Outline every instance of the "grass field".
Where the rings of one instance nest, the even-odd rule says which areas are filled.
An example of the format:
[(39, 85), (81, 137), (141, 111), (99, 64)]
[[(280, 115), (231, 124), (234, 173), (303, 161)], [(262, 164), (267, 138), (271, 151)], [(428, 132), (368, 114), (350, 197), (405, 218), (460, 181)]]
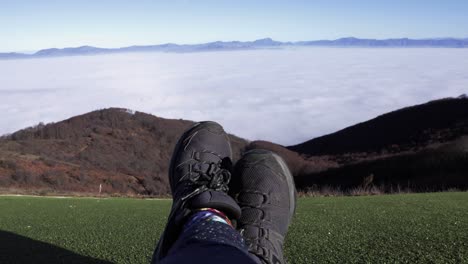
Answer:
[[(453, 193), (413, 194), (358, 197), (301, 198), (298, 203), (297, 214), (287, 239), (286, 252), (290, 263), (468, 263), (468, 193)], [(101, 262), (114, 263), (148, 263), (155, 245), (164, 226), (171, 202), (167, 200), (107, 199), (71, 198), (0, 197), (0, 263), (97, 263)]]

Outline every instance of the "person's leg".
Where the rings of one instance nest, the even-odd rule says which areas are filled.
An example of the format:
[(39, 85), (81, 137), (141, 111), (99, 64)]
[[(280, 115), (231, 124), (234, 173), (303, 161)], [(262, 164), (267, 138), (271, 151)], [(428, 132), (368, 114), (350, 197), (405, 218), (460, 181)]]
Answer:
[(231, 225), (229, 219), (239, 219), (241, 211), (234, 199), (227, 195), (228, 185), (231, 178), (232, 162), (232, 153), (228, 137), (220, 125), (213, 122), (198, 123), (182, 135), (174, 150), (169, 170), (169, 178), (173, 199), (173, 203), (166, 227), (159, 241), (153, 256), (152, 263), (212, 263), (211, 260), (222, 256), (225, 260), (235, 256), (244, 258), (237, 263), (249, 263), (252, 258), (248, 255), (241, 237)]
[(231, 194), (236, 200), (241, 207), (242, 211), (241, 217), (238, 221), (238, 229), (241, 233), (248, 247), (249, 252), (258, 258), (262, 263), (273, 264), (281, 264), (286, 263), (283, 252), (284, 240), (289, 226), (295, 211), (296, 201), (296, 192), (292, 175), (283, 159), (276, 154), (265, 150), (252, 150), (244, 154), (240, 161), (236, 164), (235, 175), (231, 184)]
[(185, 224), (182, 232), (179, 238), (171, 248), (166, 258), (162, 260), (161, 264), (184, 263), (210, 263), (217, 264), (221, 263), (225, 264), (250, 263), (255, 264), (252, 258), (247, 251), (247, 247), (240, 233), (234, 229), (230, 221), (222, 212), (212, 209), (205, 208), (194, 213)]

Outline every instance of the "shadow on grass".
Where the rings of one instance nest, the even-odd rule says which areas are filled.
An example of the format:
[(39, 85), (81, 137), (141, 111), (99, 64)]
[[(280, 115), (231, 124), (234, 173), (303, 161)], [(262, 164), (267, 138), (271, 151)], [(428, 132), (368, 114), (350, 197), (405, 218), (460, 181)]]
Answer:
[(0, 230), (0, 263), (4, 264), (11, 263), (47, 263), (51, 264), (66, 263), (71, 263), (75, 264), (82, 263), (88, 263), (92, 264), (103, 263), (112, 263), (107, 261), (96, 259), (89, 257), (80, 255), (65, 249), (46, 243), (38, 241), (12, 233)]

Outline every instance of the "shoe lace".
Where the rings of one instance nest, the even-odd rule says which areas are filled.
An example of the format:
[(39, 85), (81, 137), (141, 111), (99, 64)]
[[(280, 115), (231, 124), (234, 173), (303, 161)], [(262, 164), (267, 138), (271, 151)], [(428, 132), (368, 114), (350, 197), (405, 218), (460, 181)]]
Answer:
[(210, 190), (220, 191), (224, 192), (228, 192), (229, 188), (228, 187), (231, 177), (231, 168), (232, 166), (230, 158), (225, 158), (220, 160), (217, 162), (200, 162), (198, 167), (206, 167), (206, 170), (197, 169), (193, 169), (189, 174), (187, 179), (194, 185), (198, 187), (193, 191), (181, 198), (183, 201), (195, 196), (205, 191)]

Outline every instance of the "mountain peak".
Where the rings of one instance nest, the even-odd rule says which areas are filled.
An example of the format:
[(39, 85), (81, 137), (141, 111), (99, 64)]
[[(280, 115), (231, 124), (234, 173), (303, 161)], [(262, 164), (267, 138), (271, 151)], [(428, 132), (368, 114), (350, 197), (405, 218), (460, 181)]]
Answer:
[(272, 40), (274, 39), (268, 38), (262, 38), (264, 39), (259, 39), (254, 41), (253, 43), (259, 45), (277, 45), (282, 43), (280, 42)]
[(273, 39), (268, 37), (266, 38), (258, 39), (253, 42), (273, 42)]

